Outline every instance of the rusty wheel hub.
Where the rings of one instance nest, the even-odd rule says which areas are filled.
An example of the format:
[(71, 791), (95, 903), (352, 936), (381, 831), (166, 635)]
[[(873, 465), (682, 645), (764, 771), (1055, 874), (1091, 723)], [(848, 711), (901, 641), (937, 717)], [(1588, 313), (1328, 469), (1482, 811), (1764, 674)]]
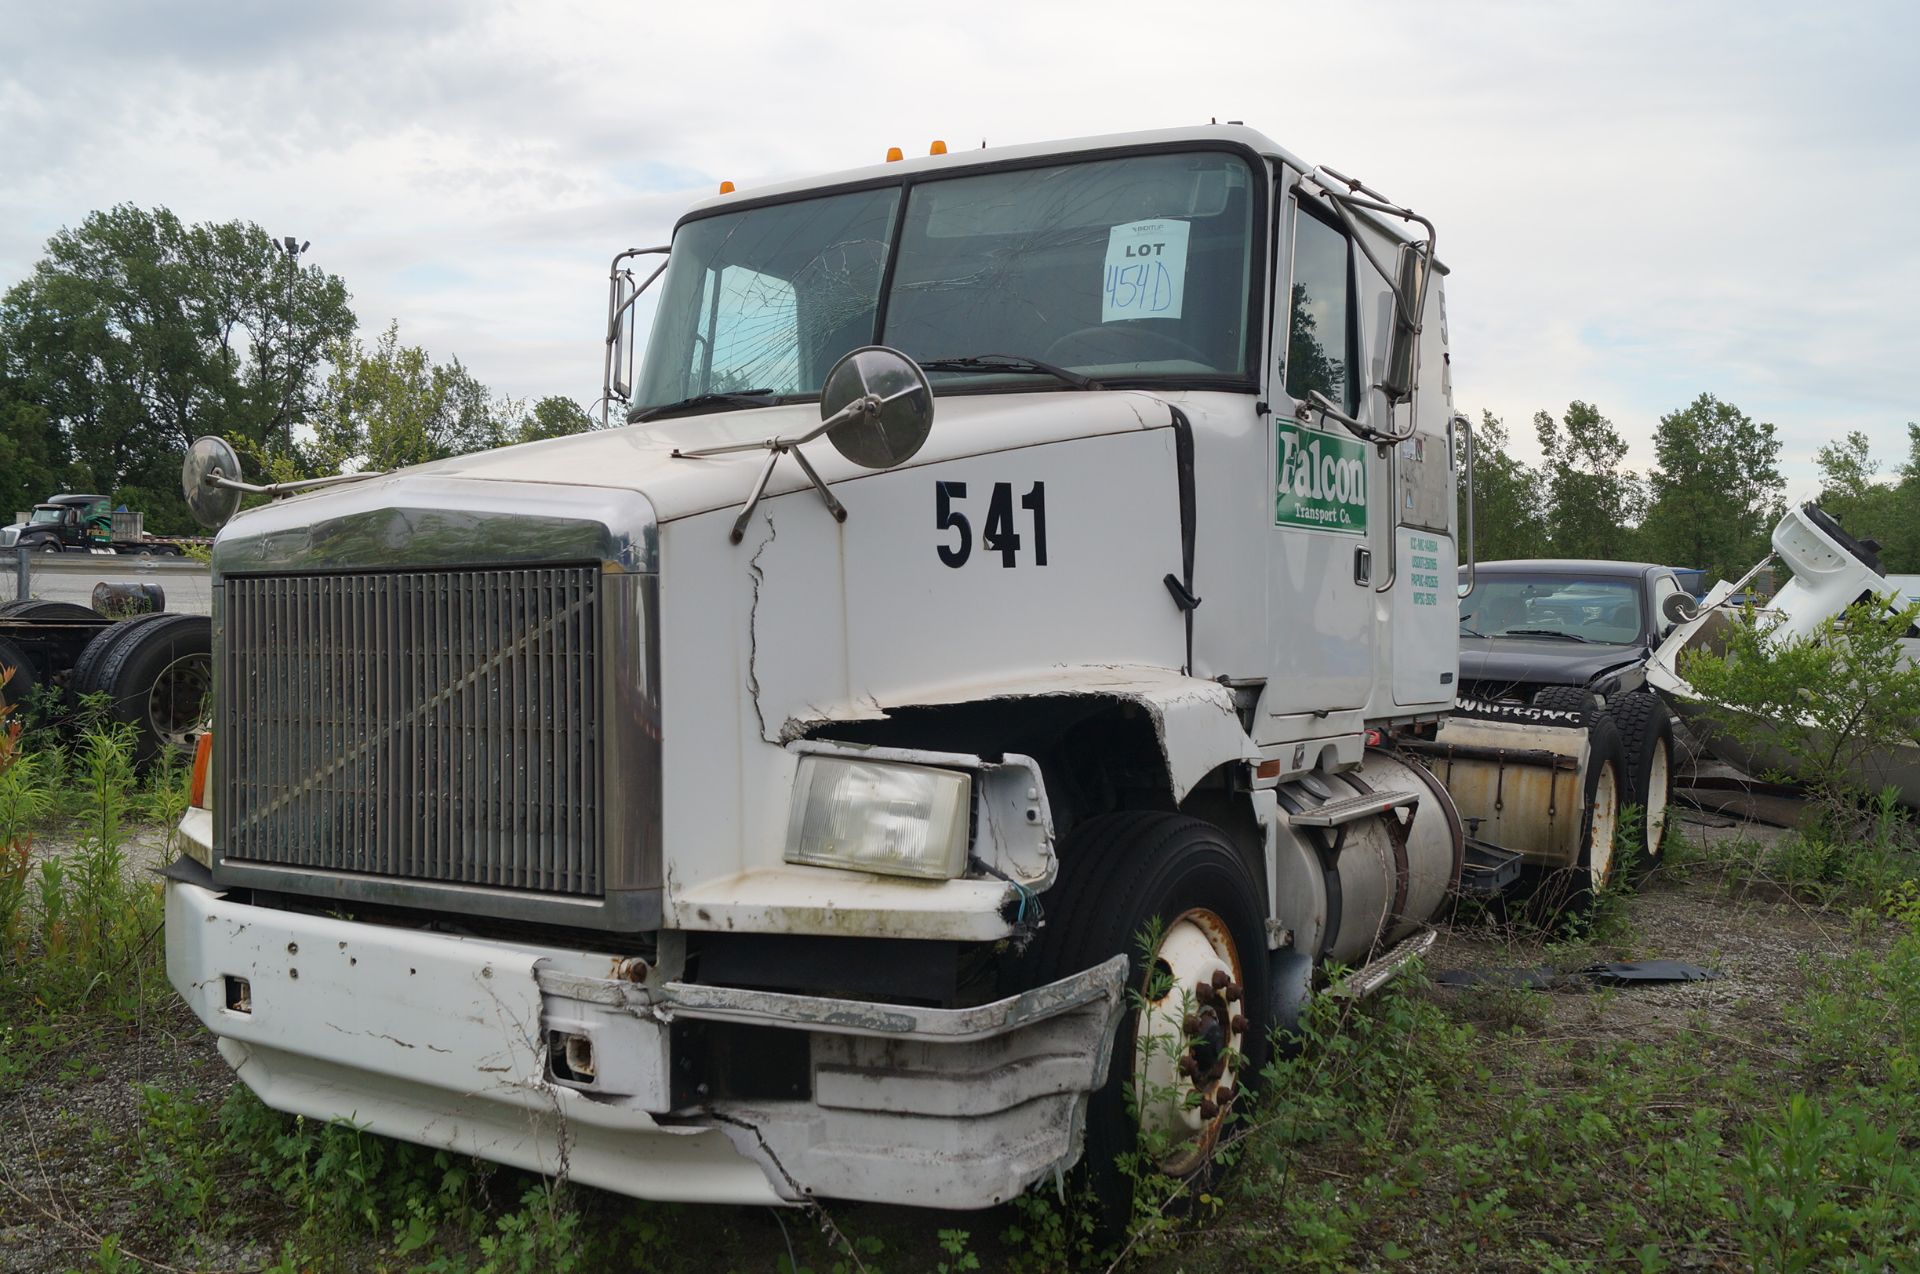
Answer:
[(1236, 1094), (1245, 1036), (1250, 1026), (1242, 1005), (1244, 979), (1239, 956), (1224, 920), (1209, 910), (1196, 907), (1169, 923), (1154, 954), (1154, 972), (1136, 1022), (1135, 1090), (1142, 1132), (1152, 1139), (1161, 1171), (1182, 1176), (1199, 1167), (1215, 1144)]

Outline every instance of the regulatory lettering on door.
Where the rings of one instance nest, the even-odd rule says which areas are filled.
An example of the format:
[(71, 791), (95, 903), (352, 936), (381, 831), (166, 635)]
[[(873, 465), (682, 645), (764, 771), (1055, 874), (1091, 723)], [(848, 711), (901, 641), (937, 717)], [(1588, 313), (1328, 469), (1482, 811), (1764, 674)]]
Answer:
[(1307, 528), (1362, 535), (1367, 532), (1367, 466), (1365, 445), (1358, 440), (1302, 428), (1292, 420), (1276, 419), (1274, 526)]

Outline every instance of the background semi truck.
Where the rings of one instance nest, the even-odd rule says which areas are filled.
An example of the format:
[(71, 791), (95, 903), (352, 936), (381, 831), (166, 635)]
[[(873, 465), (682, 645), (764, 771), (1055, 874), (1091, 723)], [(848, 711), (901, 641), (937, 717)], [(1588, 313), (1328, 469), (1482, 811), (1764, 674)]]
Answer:
[[(609, 304), (607, 398), (628, 425), (299, 492), (231, 520), (214, 544), (216, 723), (168, 891), (168, 972), (242, 1078), (270, 1104), (650, 1198), (790, 1204), (825, 1196), (969, 1209), (999, 1202), (1076, 1161), (1112, 1207), (1129, 1189), (1115, 1157), (1137, 1145), (1175, 1177), (1200, 1171), (1273, 1039), (1338, 970), (1364, 989), (1417, 953), (1457, 891), (1501, 889), (1526, 866), (1588, 888), (1606, 879), (1630, 777), (1610, 716), (1623, 702), (1455, 719), (1461, 486), (1471, 447), (1451, 408), (1443, 276), (1429, 223), (1370, 189), (1241, 127), (1204, 127), (926, 157), (709, 200), (684, 215), (667, 247), (616, 256)], [(203, 439), (187, 461), (188, 498), (217, 522), (244, 488), (229, 450)], [(660, 282), (644, 361), (631, 340), (634, 297)]]

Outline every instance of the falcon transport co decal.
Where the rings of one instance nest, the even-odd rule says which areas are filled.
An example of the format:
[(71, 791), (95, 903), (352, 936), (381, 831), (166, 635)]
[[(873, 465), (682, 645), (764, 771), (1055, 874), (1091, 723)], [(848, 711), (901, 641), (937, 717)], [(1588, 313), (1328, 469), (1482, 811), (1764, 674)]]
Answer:
[(1293, 420), (1276, 419), (1276, 459), (1274, 525), (1364, 535), (1367, 530), (1367, 470), (1365, 445), (1358, 440), (1302, 428)]

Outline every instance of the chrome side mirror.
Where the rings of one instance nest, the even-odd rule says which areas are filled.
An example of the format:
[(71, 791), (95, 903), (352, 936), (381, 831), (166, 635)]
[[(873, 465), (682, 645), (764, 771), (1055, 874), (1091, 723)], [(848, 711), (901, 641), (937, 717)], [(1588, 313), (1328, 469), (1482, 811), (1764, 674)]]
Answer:
[(241, 473), (239, 460), (231, 445), (219, 436), (203, 436), (194, 442), (184, 457), (182, 476), (184, 497), (192, 515), (202, 526), (216, 530), (230, 520), (238, 510), (243, 491), (218, 480), (238, 481)]

